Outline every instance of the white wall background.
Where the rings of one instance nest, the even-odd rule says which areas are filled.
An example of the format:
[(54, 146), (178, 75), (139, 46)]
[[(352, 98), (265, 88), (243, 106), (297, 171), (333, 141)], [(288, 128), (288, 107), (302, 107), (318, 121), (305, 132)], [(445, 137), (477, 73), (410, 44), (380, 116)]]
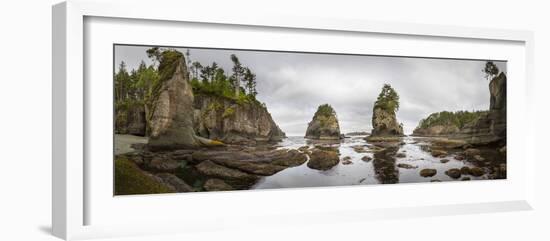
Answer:
[[(547, 229), (550, 216), (550, 192), (548, 179), (544, 177), (550, 167), (550, 161), (545, 150), (547, 142), (549, 112), (547, 94), (550, 89), (547, 70), (550, 65), (550, 17), (546, 1), (525, 0), (519, 1), (489, 0), (485, 1), (467, 0), (443, 1), (439, 0), (359, 1), (343, 0), (322, 2), (318, 1), (277, 0), (263, 1), (190, 1), (189, 9), (182, 9), (182, 15), (194, 7), (210, 7), (213, 14), (244, 14), (248, 11), (261, 11), (302, 16), (314, 16), (422, 23), (531, 30), (535, 32), (535, 67), (536, 95), (538, 114), (532, 117), (537, 119), (537, 148), (538, 166), (535, 211), (528, 212), (454, 216), (358, 223), (349, 223), (320, 226), (307, 225), (279, 230), (250, 230), (244, 229), (178, 236), (127, 238), (117, 240), (309, 240), (396, 240), (400, 239), (413, 240), (526, 240), (548, 240), (550, 236)], [(0, 111), (0, 240), (57, 240), (49, 234), (51, 214), (51, 29), (51, 5), (59, 2), (51, 0), (13, 0), (3, 2), (0, 12)]]

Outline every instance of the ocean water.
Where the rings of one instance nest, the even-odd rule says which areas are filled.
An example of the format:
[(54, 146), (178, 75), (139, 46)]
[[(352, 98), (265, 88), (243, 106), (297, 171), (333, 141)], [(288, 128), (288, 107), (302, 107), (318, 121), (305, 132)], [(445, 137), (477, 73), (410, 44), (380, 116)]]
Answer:
[[(361, 185), (369, 185), (387, 183), (385, 178), (376, 174), (374, 162), (375, 157), (373, 153), (359, 153), (354, 150), (353, 146), (365, 146), (367, 151), (370, 144), (364, 140), (365, 136), (353, 136), (338, 142), (321, 142), (317, 141), (313, 142), (302, 137), (293, 136), (285, 139), (278, 144), (277, 148), (282, 149), (295, 149), (307, 145), (311, 147), (318, 145), (335, 147), (339, 149), (340, 155), (340, 160), (347, 156), (351, 157), (352, 164), (345, 165), (341, 162), (326, 172), (309, 168), (306, 162), (300, 166), (288, 168), (273, 175), (262, 178), (252, 189), (286, 188)], [(458, 179), (453, 179), (445, 174), (445, 171), (452, 168), (460, 168), (464, 166), (474, 167), (475, 166), (464, 160), (457, 160), (452, 153), (444, 158), (438, 158), (434, 157), (428, 152), (423, 150), (420, 146), (429, 145), (426, 138), (418, 137), (404, 137), (403, 140), (405, 144), (400, 146), (397, 153), (405, 153), (405, 157), (394, 157), (389, 167), (392, 172), (398, 175), (392, 175), (393, 180), (397, 179), (397, 183), (412, 183), (437, 181), (460, 181), (461, 178), (467, 176), (473, 180), (480, 179), (488, 179), (486, 174), (480, 177), (465, 175)], [(437, 174), (432, 177), (423, 177), (419, 175), (420, 171), (425, 168), (437, 169)], [(418, 167), (413, 169), (398, 168), (397, 166), (400, 162)], [(373, 159), (368, 162), (361, 160), (365, 156), (369, 156)], [(441, 163), (440, 159), (449, 159), (448, 163)]]

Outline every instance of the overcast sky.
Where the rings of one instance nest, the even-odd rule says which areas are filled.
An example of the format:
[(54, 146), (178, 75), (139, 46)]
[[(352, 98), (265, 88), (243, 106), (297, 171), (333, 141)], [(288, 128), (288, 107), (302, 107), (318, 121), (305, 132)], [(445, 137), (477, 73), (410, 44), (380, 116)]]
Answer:
[[(400, 96), (400, 108), (397, 114), (398, 121), (404, 124), (405, 133), (410, 134), (421, 119), (434, 112), (465, 110), (487, 110), (489, 106), (489, 93), (488, 82), (481, 71), (486, 61), (394, 57), (275, 52), (207, 49), (189, 48), (192, 61), (199, 61), (204, 66), (216, 61), (228, 74), (231, 70), (230, 54), (236, 54), (243, 65), (249, 67), (257, 76), (258, 101), (265, 102), (274, 120), (288, 136), (303, 136), (318, 106), (325, 103), (332, 105), (337, 113), (342, 134), (353, 131), (370, 131), (373, 105), (384, 83), (391, 84)], [(134, 46), (115, 46), (115, 69), (123, 60), (129, 69), (136, 68), (142, 60), (150, 64), (145, 52), (150, 47)], [(495, 62), (501, 71), (506, 71), (506, 62)], [(178, 48), (183, 54), (188, 48)]]

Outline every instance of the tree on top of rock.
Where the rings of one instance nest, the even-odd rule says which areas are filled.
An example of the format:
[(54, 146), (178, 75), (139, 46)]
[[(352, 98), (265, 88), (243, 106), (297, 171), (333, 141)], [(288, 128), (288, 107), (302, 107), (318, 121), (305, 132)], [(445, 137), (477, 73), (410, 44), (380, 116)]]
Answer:
[(399, 96), (397, 92), (388, 84), (384, 84), (384, 85), (381, 92), (378, 97), (375, 103), (375, 108), (381, 108), (387, 111), (389, 111), (395, 113), (399, 108)]
[(498, 75), (499, 71), (498, 67), (491, 61), (487, 61), (483, 70), (482, 71), (484, 74), (485, 72), (485, 77), (487, 80), (491, 80), (492, 79)]
[(332, 116), (332, 115), (336, 116), (336, 113), (332, 107), (328, 104), (324, 104), (319, 106), (315, 114), (315, 116)]

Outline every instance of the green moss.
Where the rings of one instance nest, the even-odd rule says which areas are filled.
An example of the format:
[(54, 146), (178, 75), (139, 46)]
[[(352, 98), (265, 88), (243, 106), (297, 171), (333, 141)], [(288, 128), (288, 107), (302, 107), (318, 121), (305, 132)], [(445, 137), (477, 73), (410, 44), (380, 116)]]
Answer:
[(232, 107), (227, 108), (225, 109), (223, 114), (222, 117), (222, 118), (226, 118), (231, 116), (235, 113), (235, 109)]
[(115, 195), (147, 194), (164, 193), (168, 193), (172, 192), (168, 187), (154, 179), (153, 177), (147, 175), (141, 170), (131, 161), (125, 158), (120, 158), (120, 157), (115, 160), (115, 181), (114, 179), (115, 187)]

